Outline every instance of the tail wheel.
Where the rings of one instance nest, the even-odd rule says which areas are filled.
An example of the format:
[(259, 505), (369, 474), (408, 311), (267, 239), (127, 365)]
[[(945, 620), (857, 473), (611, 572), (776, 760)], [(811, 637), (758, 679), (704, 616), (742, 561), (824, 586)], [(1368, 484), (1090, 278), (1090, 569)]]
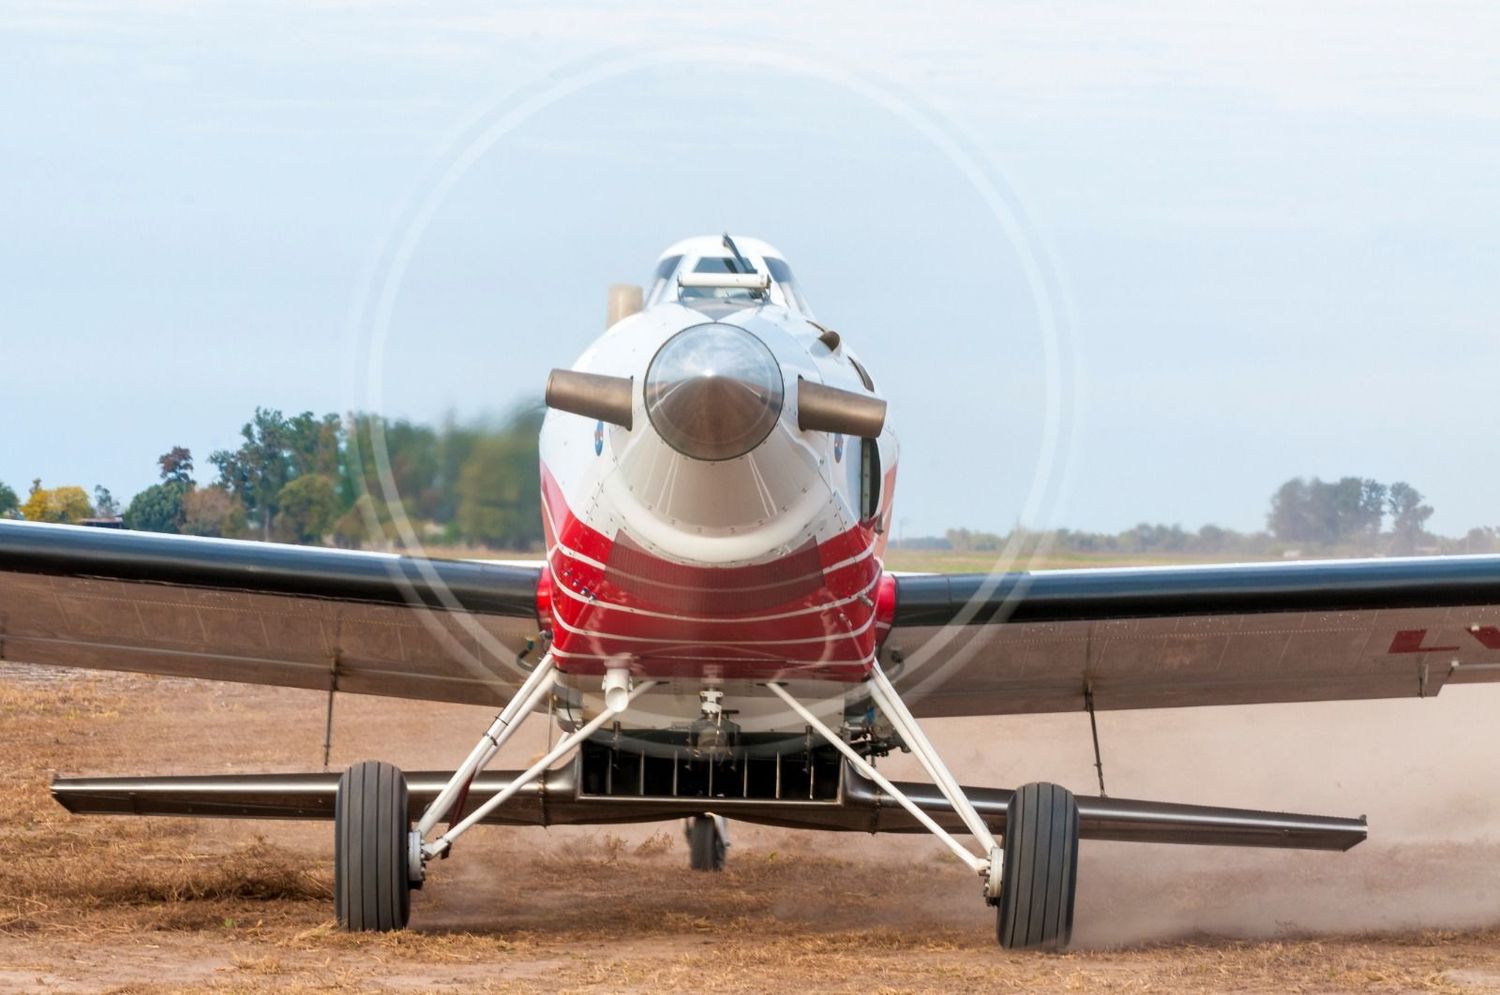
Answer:
[(612, 327), (616, 323), (624, 318), (641, 311), (643, 306), (643, 289), (639, 286), (627, 284), (611, 284), (608, 290), (606, 328)]
[(718, 819), (710, 815), (703, 815), (690, 818), (687, 832), (690, 852), (690, 868), (697, 871), (722, 871), (726, 863), (727, 842)]
[(405, 928), (409, 921), (411, 884), (408, 872), (408, 790), (405, 777), (397, 767), (383, 762), (365, 761), (351, 766), (339, 779), (335, 807), (335, 909), (340, 926), (351, 931), (389, 931)]
[(1060, 950), (1068, 944), (1072, 930), (1076, 892), (1079, 821), (1077, 803), (1070, 791), (1053, 783), (1031, 783), (1016, 790), (1009, 803), (1004, 841), (1003, 873), (997, 918), (997, 932), (1000, 945), (1008, 949)]

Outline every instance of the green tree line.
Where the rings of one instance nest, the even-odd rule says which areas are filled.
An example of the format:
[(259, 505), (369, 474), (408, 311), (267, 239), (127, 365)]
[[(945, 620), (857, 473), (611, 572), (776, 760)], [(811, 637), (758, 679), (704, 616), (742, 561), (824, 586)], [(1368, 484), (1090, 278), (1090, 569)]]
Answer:
[[(529, 405), (500, 420), (461, 423), (451, 417), (436, 426), (366, 414), (341, 417), (304, 412), (291, 417), (259, 407), (241, 429), (239, 446), (210, 453), (207, 473), (198, 474), (191, 451), (175, 446), (157, 459), (160, 481), (134, 496), (122, 509), (107, 489), (96, 486), (92, 496), (75, 486), (46, 489), (34, 480), (24, 502), (13, 489), (0, 482), (0, 516), (62, 523), (122, 514), (126, 528), (206, 536), (243, 537), (349, 546), (390, 545), (407, 529), (424, 543), (466, 544), (509, 549), (532, 549), (542, 542), (537, 443), (542, 410)], [(1338, 555), (1403, 555), (1425, 552), (1500, 552), (1500, 528), (1479, 526), (1460, 538), (1437, 537), (1426, 530), (1433, 510), (1419, 490), (1405, 482), (1386, 483), (1350, 476), (1335, 481), (1298, 477), (1286, 481), (1271, 495), (1265, 531), (1242, 532), (1207, 524), (1194, 532), (1174, 525), (1143, 523), (1115, 534), (1062, 529), (1042, 534), (1021, 529), (1005, 534), (951, 528), (944, 536), (907, 540), (902, 545), (972, 552), (1000, 551), (1015, 539), (1084, 554), (1273, 556), (1294, 551)]]
[(1209, 524), (1193, 532), (1174, 525), (1143, 523), (1118, 533), (1099, 533), (1061, 529), (1043, 533), (1021, 529), (1005, 534), (950, 528), (943, 537), (913, 540), (905, 545), (949, 548), (962, 552), (999, 552), (1015, 539), (1030, 545), (1045, 541), (1051, 550), (1089, 554), (1238, 555), (1259, 557), (1298, 552), (1340, 555), (1410, 555), (1416, 553), (1500, 552), (1500, 527), (1476, 527), (1458, 539), (1432, 535), (1425, 526), (1434, 511), (1420, 491), (1404, 481), (1387, 485), (1368, 478), (1345, 477), (1336, 481), (1297, 477), (1284, 482), (1271, 496), (1265, 531), (1241, 532)]
[(205, 467), (185, 447), (175, 446), (158, 458), (159, 481), (134, 496), (122, 509), (106, 488), (96, 488), (92, 499), (78, 486), (45, 489), (37, 479), (24, 503), (12, 489), (0, 483), (0, 515), (67, 523), (122, 514), (125, 528), (191, 535), (360, 546), (388, 544), (407, 530), (421, 541), (526, 550), (542, 542), (537, 443), (542, 413), (529, 405), (502, 419), (461, 423), (452, 417), (437, 427), (366, 414), (341, 417), (306, 412), (288, 417), (278, 410), (258, 408), (241, 429), (238, 446), (210, 453)]

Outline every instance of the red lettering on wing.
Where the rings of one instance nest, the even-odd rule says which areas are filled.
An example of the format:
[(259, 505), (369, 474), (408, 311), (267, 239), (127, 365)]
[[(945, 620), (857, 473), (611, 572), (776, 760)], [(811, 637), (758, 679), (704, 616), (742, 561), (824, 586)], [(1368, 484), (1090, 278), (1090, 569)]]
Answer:
[(1500, 627), (1492, 626), (1474, 626), (1469, 629), (1470, 634), (1487, 649), (1494, 650), (1500, 650)]
[[(1390, 654), (1399, 654), (1454, 651), (1458, 650), (1459, 646), (1423, 646), (1428, 629), (1413, 629), (1411, 630), (1400, 630), (1395, 633), (1388, 652)], [(1496, 631), (1496, 637), (1500, 640), (1500, 631)]]

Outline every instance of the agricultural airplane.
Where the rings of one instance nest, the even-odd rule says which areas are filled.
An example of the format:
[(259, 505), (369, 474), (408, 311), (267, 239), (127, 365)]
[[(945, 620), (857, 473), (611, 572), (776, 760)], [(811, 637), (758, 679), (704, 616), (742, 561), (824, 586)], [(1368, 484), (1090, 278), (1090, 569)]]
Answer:
[[(546, 561), (530, 564), (462, 561), (0, 521), (0, 659), (327, 690), (339, 691), (501, 706), (498, 715), (454, 772), (411, 773), (371, 760), (339, 773), (56, 779), (53, 794), (71, 812), (333, 820), (338, 921), (349, 930), (402, 929), (426, 870), (477, 823), (545, 825), (687, 820), (692, 867), (709, 871), (725, 864), (725, 818), (794, 828), (934, 835), (973, 871), (1005, 947), (1060, 949), (1071, 935), (1079, 839), (1346, 850), (1366, 838), (1366, 820), (1092, 797), (1040, 782), (1010, 790), (961, 786), (922, 730), (921, 718), (1110, 709), (1437, 695), (1446, 685), (1500, 680), (1500, 557), (1427, 558), (962, 575), (893, 574), (882, 567), (898, 458), (884, 398), (841, 334), (816, 322), (782, 254), (762, 241), (693, 237), (666, 250), (649, 289), (612, 287), (607, 330), (571, 368), (550, 374), (540, 444)], [(492, 772), (488, 765), (521, 723), (538, 712), (558, 722), (562, 739), (526, 771)], [(931, 781), (892, 783), (874, 764), (895, 748), (912, 753)]]

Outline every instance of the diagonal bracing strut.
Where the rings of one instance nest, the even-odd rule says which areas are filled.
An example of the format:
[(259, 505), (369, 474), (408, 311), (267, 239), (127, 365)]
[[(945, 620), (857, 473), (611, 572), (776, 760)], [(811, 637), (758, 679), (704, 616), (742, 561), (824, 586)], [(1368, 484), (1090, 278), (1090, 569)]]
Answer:
[[(559, 759), (570, 752), (599, 729), (603, 724), (618, 717), (624, 708), (605, 707), (590, 721), (562, 738), (550, 751), (483, 804), (430, 843), (420, 843), (420, 855), (423, 861), (438, 857), (447, 851), (458, 838), (533, 781)], [(622, 703), (626, 707), (642, 694), (656, 685), (656, 681), (644, 681), (630, 690)], [(421, 839), (414, 831), (413, 838)]]
[(878, 785), (939, 839), (958, 857), (977, 873), (984, 874), (989, 871), (989, 861), (974, 855), (899, 789), (809, 710), (777, 684), (765, 685), (847, 759), (858, 772)]
[(872, 698), (921, 764), (982, 849), (982, 855), (975, 855), (919, 807), (902, 791), (877, 771), (874, 766), (782, 687), (773, 683), (765, 685), (795, 712), (826, 741), (837, 749), (859, 773), (876, 783), (985, 881), (985, 895), (993, 903), (999, 900), (1003, 863), (1000, 848), (975, 808), (932, 747), (913, 717), (875, 662), (869, 680)]
[(443, 789), (424, 812), (415, 830), (424, 838), (455, 806), (455, 802), (467, 792), (468, 787), (520, 725), (520, 719), (529, 713), (551, 688), (555, 678), (553, 656), (547, 653), (498, 715), (460, 767), (453, 774)]
[(907, 745), (986, 854), (994, 854), (999, 846), (981, 817), (926, 736), (898, 693), (880, 667), (878, 661), (873, 664), (869, 680), (872, 697), (900, 736)]

